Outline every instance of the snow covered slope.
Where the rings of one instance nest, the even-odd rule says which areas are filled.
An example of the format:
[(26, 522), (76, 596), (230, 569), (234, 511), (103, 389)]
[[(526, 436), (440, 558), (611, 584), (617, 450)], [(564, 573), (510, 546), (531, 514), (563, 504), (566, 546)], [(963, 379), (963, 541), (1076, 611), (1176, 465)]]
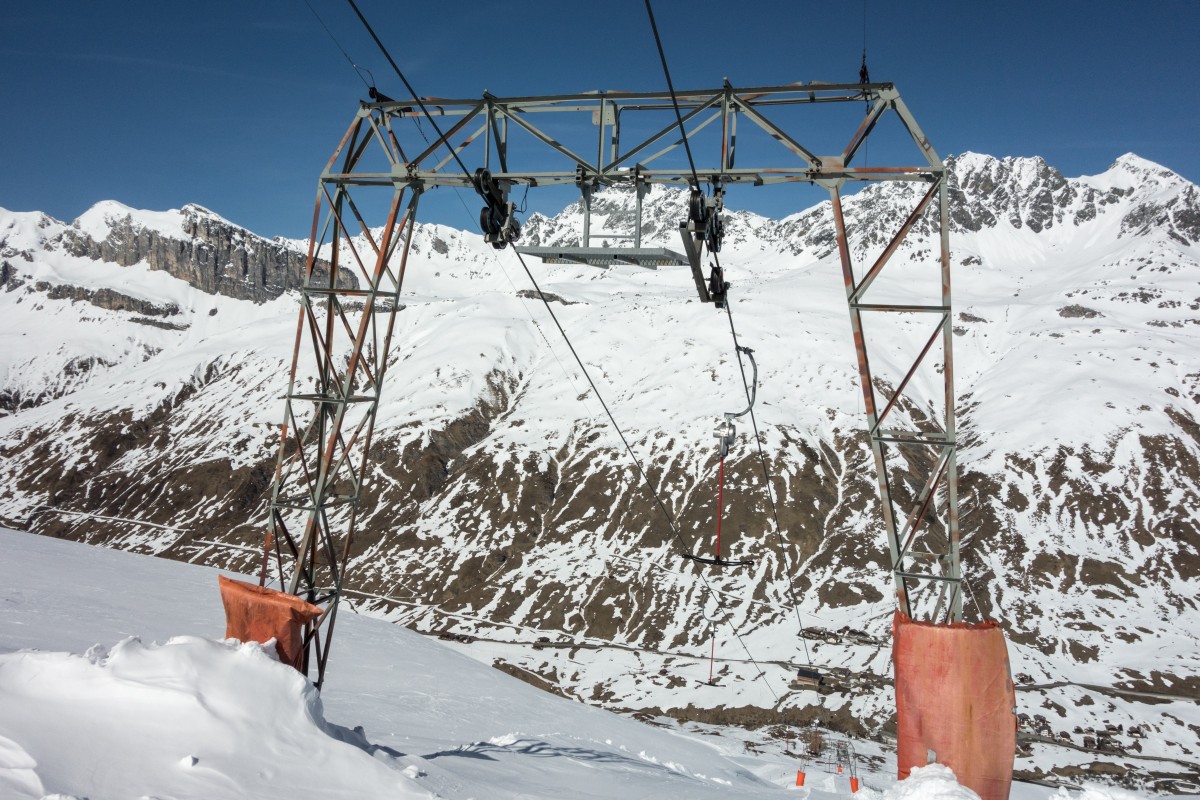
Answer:
[[(820, 725), (885, 739), (891, 706), (887, 644), (891, 604), (880, 524), (827, 203), (776, 221), (731, 210), (724, 252), (739, 333), (762, 365), (758, 413), (783, 529), (780, 549), (746, 431), (729, 469), (726, 525), (735, 555), (756, 556), (756, 567), (716, 581), (760, 673), (738, 640), (721, 633), (716, 641), (720, 686), (706, 686), (710, 640), (702, 593), (540, 306), (529, 298), (513, 257), (445, 226), (418, 226), (375, 445), (376, 460), (353, 579), (360, 607), (421, 630), (477, 637), (459, 648), (544, 686), (612, 708), (711, 723)], [(1100, 176), (1066, 179), (1041, 159), (951, 158), (964, 571), (971, 580), (970, 612), (1002, 619), (1010, 638), (1025, 722), (1019, 767), (1031, 775), (1107, 771), (1162, 788), (1199, 775), (1200, 617), (1200, 428), (1199, 424), (1200, 206), (1195, 185), (1131, 154)], [(237, 261), (212, 262), (183, 212), (108, 212), (107, 205), (72, 227), (39, 214), (0, 213), (0, 387), (7, 416), (0, 418), (0, 514), (16, 526), (75, 540), (249, 571), (260, 536), (297, 306), (294, 294), (239, 289)], [(741, 408), (741, 386), (724, 317), (696, 301), (687, 268), (650, 271), (536, 265), (540, 281), (655, 483), (689, 535), (711, 546), (716, 455), (710, 430), (722, 412)], [(911, 186), (879, 186), (862, 191), (847, 202), (858, 259), (877, 254), (916, 199)], [(670, 246), (684, 204), (679, 194), (656, 190), (647, 198), (646, 241)], [(567, 243), (579, 236), (579, 207), (526, 222), (527, 243)], [(900, 278), (918, 273), (935, 231), (926, 219), (890, 266)], [(630, 195), (612, 190), (596, 197), (596, 230), (616, 230), (633, 207)], [(789, 684), (797, 664), (810, 662), (833, 674), (825, 694)], [(213, 220), (208, 233), (257, 254), (272, 244)], [(807, 639), (799, 640), (788, 584), (794, 586)], [(112, 249), (82, 253), (73, 243), (83, 235)], [(162, 249), (194, 260), (157, 260)], [(880, 287), (903, 295), (903, 280)]]
[[(709, 798), (787, 796), (826, 800), (850, 795), (834, 776), (781, 752), (747, 754), (738, 740), (670, 727), (654, 727), (546, 694), (397, 626), (349, 614), (340, 619), (339, 681), (319, 697), (300, 674), (274, 660), (272, 648), (219, 640), (223, 619), (216, 587), (216, 571), (0, 530), (0, 711), (0, 795), (7, 800), (52, 796), (84, 798), (170, 797), (195, 800), (293, 798)], [(977, 796), (956, 784), (946, 768), (933, 765), (898, 786), (883, 772), (861, 772), (865, 800), (935, 797), (968, 800)], [(1017, 785), (1015, 800), (1041, 800), (1052, 795), (1050, 789)], [(808, 769), (807, 789), (785, 794), (799, 769)], [(1085, 800), (1109, 800), (1127, 795), (1093, 790)]]

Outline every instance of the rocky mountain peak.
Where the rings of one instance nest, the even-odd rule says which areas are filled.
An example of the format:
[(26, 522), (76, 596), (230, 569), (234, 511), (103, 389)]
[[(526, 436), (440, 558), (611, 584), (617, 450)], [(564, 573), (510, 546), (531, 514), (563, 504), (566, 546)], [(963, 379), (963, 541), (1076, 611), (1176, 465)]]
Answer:
[[(197, 204), (189, 204), (180, 209), (153, 211), (134, 209), (112, 199), (95, 204), (62, 232), (57, 244), (70, 255), (127, 266), (144, 263), (152, 270), (162, 270), (206, 292), (261, 302), (273, 299), (302, 283), (305, 266), (305, 254), (287, 242), (267, 240)], [(352, 276), (346, 274), (340, 283), (347, 286), (357, 285)]]
[(1151, 161), (1131, 152), (1127, 152), (1116, 159), (1110, 167), (1108, 172), (1122, 172), (1134, 177), (1143, 179), (1152, 178), (1177, 182), (1184, 182), (1183, 178), (1173, 171), (1155, 162)]
[(949, 156), (945, 162), (950, 176), (952, 221), (963, 230), (975, 231), (994, 226), (1003, 220), (1015, 228), (1027, 228), (1036, 233), (1062, 223), (1065, 210), (1074, 199), (1071, 185), (1062, 174), (1039, 157), (1027, 158), (1006, 157), (1002, 159), (973, 153), (966, 153), (961, 156)]

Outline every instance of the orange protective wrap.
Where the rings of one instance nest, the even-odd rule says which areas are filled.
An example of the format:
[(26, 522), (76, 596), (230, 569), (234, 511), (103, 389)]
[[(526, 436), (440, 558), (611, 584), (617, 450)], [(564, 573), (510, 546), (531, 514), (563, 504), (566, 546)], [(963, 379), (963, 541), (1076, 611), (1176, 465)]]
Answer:
[(996, 622), (939, 624), (916, 622), (897, 611), (893, 624), (893, 647), (898, 733), (898, 778), (908, 778), (911, 768), (928, 764), (932, 752), (937, 762), (951, 767), (960, 783), (975, 791), (984, 800), (1008, 800), (1015, 754), (1016, 727), (1015, 696), (1003, 633)]
[(248, 583), (219, 576), (220, 590), (227, 618), (226, 638), (264, 643), (273, 638), (276, 640), (276, 651), (281, 662), (301, 670), (303, 662), (303, 626), (320, 615), (322, 610), (296, 596)]

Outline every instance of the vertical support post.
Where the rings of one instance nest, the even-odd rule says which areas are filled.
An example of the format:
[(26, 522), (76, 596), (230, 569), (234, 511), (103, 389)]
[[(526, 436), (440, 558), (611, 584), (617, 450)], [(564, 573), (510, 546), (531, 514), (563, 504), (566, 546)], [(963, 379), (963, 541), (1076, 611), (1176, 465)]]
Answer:
[(617, 162), (619, 151), (620, 121), (621, 107), (614, 106), (612, 131), (610, 139), (610, 162)]
[(643, 210), (643, 198), (648, 190), (649, 186), (642, 177), (639, 170), (635, 169), (634, 174), (635, 200), (635, 221), (634, 244), (635, 248), (640, 248), (642, 240)]
[(898, 606), (911, 616), (911, 610), (895, 518), (884, 450), (885, 445), (875, 433), (878, 422), (871, 371), (862, 324), (862, 312), (854, 298), (857, 290), (839, 186), (835, 183), (827, 186), (831, 199), (838, 249), (843, 275), (863, 397), (871, 448), (877, 474), (883, 516), (887, 534)]
[[(377, 412), (422, 187), (420, 181), (400, 179), (393, 183), (387, 217), (381, 232), (368, 227), (350, 196), (353, 171), (371, 135), (383, 139), (385, 126), (362, 126), (361, 115), (339, 149), (352, 142), (337, 173), (329, 166), (323, 174), (313, 224), (306, 279), (301, 291), (300, 310), (275, 479), (271, 492), (270, 526), (266, 550), (274, 541), (284, 590), (324, 609), (321, 615), (305, 627), (303, 669), (316, 668), (316, 688), (323, 686), (340, 598), (350, 566)], [(328, 280), (316, 280), (319, 252), (328, 244)], [(300, 372), (301, 353), (307, 341), (315, 361), (308, 376)], [(294, 559), (285, 578), (279, 543), (285, 543)], [(288, 530), (288, 524), (298, 525), (303, 518), (303, 533), (298, 542)], [(317, 235), (323, 208), (329, 211), (325, 234)], [(301, 426), (298, 409), (305, 403), (311, 417)], [(356, 147), (358, 131), (364, 133), (363, 145)], [(497, 154), (503, 163), (503, 151), (498, 138)], [(356, 268), (355, 281), (346, 275)], [(398, 267), (391, 262), (399, 252)]]
[(735, 165), (736, 155), (736, 141), (737, 131), (736, 133), (738, 115), (736, 107), (732, 107), (730, 111), (730, 134), (727, 169), (733, 169)]
[(731, 163), (730, 132), (730, 104), (729, 100), (732, 89), (727, 79), (724, 84), (724, 90), (721, 102), (721, 122), (722, 130), (721, 153), (721, 171), (724, 172), (730, 169)]
[(598, 114), (598, 129), (597, 146), (596, 169), (598, 175), (604, 167), (604, 152), (606, 121), (606, 116), (607, 100), (602, 97), (600, 103)]
[(491, 141), (495, 132), (495, 118), (493, 105), (489, 100), (485, 110), (485, 120), (486, 132), (484, 136), (484, 168), (491, 172)]
[[(961, 587), (960, 536), (958, 500), (958, 476), (956, 462), (957, 449), (954, 369), (953, 350), (953, 327), (948, 317), (943, 326), (943, 343), (944, 363), (943, 368), (945, 415), (944, 424), (947, 441), (951, 444), (946, 475), (947, 497), (947, 507), (948, 564), (944, 565), (948, 576), (954, 580), (950, 585), (952, 593), (949, 611), (951, 622), (961, 622), (963, 618), (963, 601)], [(943, 176), (939, 192), (940, 256), (942, 283), (942, 304), (948, 309), (952, 308), (949, 231), (950, 225), (948, 194), (949, 176)]]
[(591, 238), (590, 229), (591, 207), (591, 198), (592, 192), (590, 183), (585, 179), (581, 186), (582, 196), (582, 201), (584, 212), (582, 246), (589, 247)]
[[(343, 378), (339, 381), (332, 371), (329, 358), (323, 359), (316, 395), (317, 412), (322, 418), (322, 455), (316, 480), (308, 487), (312, 503), (300, 552), (311, 553), (315, 563), (319, 538), (326, 549), (334, 586), (341, 585), (340, 566), (333, 555), (327, 515), (336, 475), (344, 460), (335, 460), (340, 445), (344, 451), (346, 445), (342, 440), (342, 428), (352, 397), (369, 325), (373, 321), (374, 308), (404, 193), (404, 189), (396, 189), (379, 247), (377, 261), (357, 332), (347, 357)], [(337, 350), (334, 336), (340, 303), (336, 293), (336, 269), (331, 267), (323, 351), (328, 354)], [(288, 592), (295, 595), (303, 574), (298, 563), (288, 584)], [(335, 234), (344, 232), (339, 216), (343, 194), (339, 191), (334, 224)], [(309, 603), (315, 599), (316, 587), (309, 587)], [(378, 389), (376, 385), (375, 398), (371, 403), (371, 408), (377, 403)], [(330, 405), (334, 406), (333, 414), (327, 413)], [(353, 500), (356, 505), (358, 497), (356, 491)], [(333, 254), (340, 250), (335, 244)]]

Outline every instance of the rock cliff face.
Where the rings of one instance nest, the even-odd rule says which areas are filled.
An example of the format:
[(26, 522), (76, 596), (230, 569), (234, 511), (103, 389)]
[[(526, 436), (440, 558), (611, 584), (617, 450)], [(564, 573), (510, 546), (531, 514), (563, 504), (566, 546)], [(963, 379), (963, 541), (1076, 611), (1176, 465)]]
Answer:
[[(205, 292), (258, 302), (274, 299), (303, 283), (306, 254), (277, 240), (272, 241), (259, 237), (197, 205), (187, 205), (178, 212), (178, 228), (174, 230), (147, 224), (132, 210), (108, 202), (88, 213), (104, 221), (103, 238), (96, 238), (96, 220), (85, 230), (78, 226), (65, 228), (61, 235), (61, 245), (65, 252), (78, 257), (128, 266), (144, 262), (153, 270), (161, 270)], [(314, 274), (315, 282), (328, 281), (328, 262), (320, 262)], [(352, 287), (357, 285), (353, 275), (341, 273), (339, 286)]]
[[(569, 695), (616, 708), (719, 722), (811, 721), (883, 737), (891, 704), (887, 647), (892, 597), (827, 203), (775, 220), (731, 209), (723, 252), (741, 334), (761, 363), (758, 416), (769, 478), (765, 480), (746, 424), (727, 466), (725, 554), (756, 560), (747, 570), (700, 574), (679, 549), (537, 301), (504, 274), (518, 275), (510, 253), (495, 253), (471, 233), (418, 225), (373, 450), (349, 595), (355, 606), (430, 632), (498, 641), (462, 647), (485, 659), (502, 649), (509, 668)], [(1149, 724), (1147, 739), (1109, 736), (1130, 776), (1187, 772), (1200, 743), (1196, 705), (1200, 592), (1200, 254), (1196, 187), (1160, 166), (1126, 155), (1102, 175), (1067, 179), (1043, 161), (967, 154), (950, 159), (964, 573), (969, 577), (968, 613), (1002, 619), (1021, 688), (1027, 772), (1083, 770), (1106, 755), (1064, 748), (1051, 758), (1045, 730), (1084, 746), (1081, 732), (1117, 722)], [(269, 296), (285, 280), (253, 261), (273, 248), (221, 223), (117, 211), (67, 226), (36, 215), (0, 217), (1, 354), (8, 415), (0, 418), (0, 517), (11, 527), (246, 571), (255, 570), (295, 329), (295, 295)], [(689, 544), (712, 548), (715, 513), (713, 423), (745, 402), (725, 319), (696, 301), (687, 270), (531, 266)], [(884, 185), (848, 197), (855, 259), (869, 263), (914, 204), (920, 187)], [(646, 198), (643, 234), (650, 243), (675, 246), (683, 197), (657, 189)], [(578, 205), (527, 221), (524, 245), (578, 242)], [(892, 262), (904, 279), (920, 274), (938, 230), (927, 216)], [(617, 231), (633, 219), (629, 192), (605, 192), (596, 197), (596, 229)], [(833, 677), (822, 694), (790, 682), (797, 664), (814, 664)], [(718, 687), (705, 683), (718, 604), (739, 635), (716, 631)], [(777, 532), (764, 488), (769, 482), (780, 512)]]

